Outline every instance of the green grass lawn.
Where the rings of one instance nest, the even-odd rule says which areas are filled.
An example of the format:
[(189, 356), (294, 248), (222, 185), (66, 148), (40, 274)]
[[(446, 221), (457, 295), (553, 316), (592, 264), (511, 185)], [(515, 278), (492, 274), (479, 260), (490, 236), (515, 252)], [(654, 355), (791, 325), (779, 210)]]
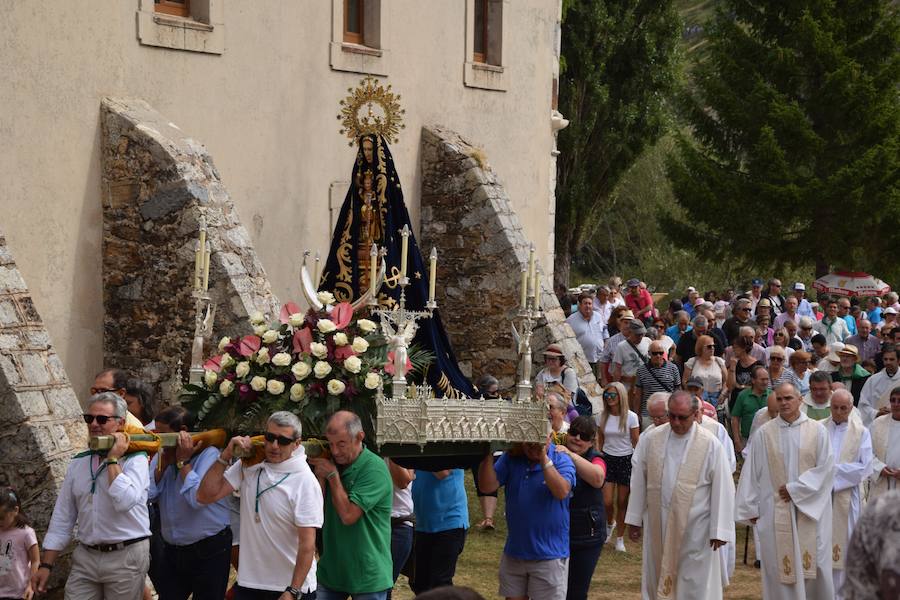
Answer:
[[(471, 472), (466, 472), (466, 483), (469, 501), (469, 513), (471, 526), (464, 550), (458, 562), (454, 584), (472, 587), (487, 598), (497, 598), (499, 562), (506, 536), (506, 524), (504, 514), (504, 498), (501, 492), (495, 518), (496, 530), (489, 532), (478, 531), (473, 526), (483, 518), (473, 486)], [(606, 599), (627, 600), (640, 598), (641, 564), (641, 545), (626, 541), (627, 553), (616, 553), (610, 543), (604, 549), (594, 574), (589, 597), (593, 599)], [(738, 526), (737, 565), (732, 582), (725, 594), (726, 598), (736, 600), (755, 600), (761, 597), (760, 572), (753, 568), (754, 554), (752, 540), (748, 547), (748, 565), (742, 564), (745, 528)], [(405, 577), (401, 576), (395, 587), (393, 598), (403, 600), (414, 598)]]

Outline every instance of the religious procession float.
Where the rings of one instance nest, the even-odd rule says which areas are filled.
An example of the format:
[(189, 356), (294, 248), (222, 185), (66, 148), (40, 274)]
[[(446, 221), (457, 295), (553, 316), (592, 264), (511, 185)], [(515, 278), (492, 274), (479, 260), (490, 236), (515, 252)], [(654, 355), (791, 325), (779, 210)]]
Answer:
[[(321, 274), (318, 254), (311, 274), (306, 251), (300, 271), (301, 289), (310, 308), (306, 312), (293, 302), (286, 303), (278, 315), (250, 314), (246, 336), (220, 339), (211, 357), (205, 348), (213, 334), (215, 306), (207, 291), (210, 249), (202, 219), (196, 247), (194, 283), (196, 322), (189, 381), (182, 391), (181, 402), (197, 416), (198, 438), (219, 446), (232, 434), (257, 434), (265, 430), (267, 416), (282, 409), (296, 414), (302, 422), (304, 439), (324, 439), (326, 418), (339, 409), (349, 409), (361, 417), (369, 446), (383, 455), (395, 457), (483, 457), (485, 445), (545, 441), (548, 430), (545, 407), (532, 398), (530, 335), (541, 316), (538, 279), (533, 248), (522, 278), (516, 331), (518, 371), (514, 398), (486, 399), (461, 372), (440, 319), (435, 298), (438, 249), (430, 251), (428, 270), (414, 236), (389, 146), (403, 127), (399, 96), (369, 76), (341, 102), (341, 131), (358, 147), (349, 187), (339, 215)], [(176, 434), (146, 437), (150, 445), (175, 445)], [(314, 457), (325, 447), (318, 441), (307, 442), (307, 453)], [(92, 440), (97, 450), (110, 441)]]

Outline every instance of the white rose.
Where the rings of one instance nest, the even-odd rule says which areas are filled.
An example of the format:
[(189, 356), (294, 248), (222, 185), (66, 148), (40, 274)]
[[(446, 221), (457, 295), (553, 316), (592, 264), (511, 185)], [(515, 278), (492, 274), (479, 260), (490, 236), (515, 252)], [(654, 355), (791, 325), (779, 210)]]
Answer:
[(364, 385), (367, 389), (373, 390), (377, 388), (381, 379), (382, 379), (380, 375), (374, 372), (370, 372), (365, 376)]
[(368, 350), (369, 346), (369, 342), (364, 339), (360, 337), (354, 337), (353, 341), (351, 346), (354, 352), (360, 353), (364, 353)]
[(249, 374), (250, 370), (250, 365), (249, 361), (243, 361), (238, 363), (235, 370), (238, 377), (242, 378)]
[(370, 333), (375, 331), (377, 327), (376, 323), (370, 320), (366, 319), (359, 319), (357, 322), (357, 326), (365, 333)]
[(322, 291), (317, 293), (317, 298), (322, 304), (326, 305), (330, 305), (335, 303), (335, 299), (334, 295), (330, 292), (326, 291)]
[(361, 360), (356, 356), (351, 356), (344, 360), (343, 364), (345, 369), (352, 373), (356, 374), (360, 372), (362, 364)]
[(269, 344), (273, 343), (278, 340), (278, 332), (274, 330), (269, 329), (263, 333), (262, 338), (263, 343)]
[(316, 342), (312, 342), (310, 346), (310, 350), (313, 355), (317, 358), (324, 359), (327, 355), (327, 346), (324, 344)]
[(267, 382), (265, 378), (260, 376), (255, 376), (251, 379), (250, 384), (251, 388), (255, 391), (260, 392), (266, 389), (266, 384)]
[(226, 336), (222, 338), (221, 339), (218, 345), (218, 350), (223, 351), (226, 346), (231, 343), (231, 341), (229, 337)]
[(259, 325), (265, 323), (265, 318), (264, 314), (260, 311), (254, 311), (249, 318), (251, 325)]
[(314, 366), (313, 371), (316, 377), (321, 379), (328, 375), (333, 370), (330, 364), (324, 361), (318, 361)]
[(289, 316), (289, 322), (292, 327), (300, 327), (304, 322), (305, 318), (302, 313), (294, 313)]
[(331, 320), (327, 319), (320, 319), (317, 323), (317, 327), (319, 331), (326, 334), (336, 330), (336, 326)]
[(262, 336), (267, 330), (268, 332), (268, 327), (264, 324), (261, 324), (254, 326), (253, 330), (255, 335), (260, 336)]
[(306, 362), (296, 362), (292, 367), (291, 370), (293, 374), (297, 380), (302, 380), (306, 378), (309, 374), (311, 370), (309, 366)]
[(231, 355), (226, 353), (223, 356), (220, 362), (220, 368), (224, 369), (228, 368), (235, 364), (235, 360)]
[(266, 387), (267, 391), (272, 395), (276, 396), (281, 394), (285, 391), (285, 386), (282, 381), (273, 379), (268, 381)]
[(291, 355), (284, 352), (280, 352), (275, 355), (272, 359), (272, 363), (276, 366), (286, 366), (290, 365), (291, 361)]
[(264, 364), (270, 361), (270, 358), (268, 348), (261, 348), (257, 353), (256, 362), (260, 364)]
[(290, 391), (290, 399), (297, 402), (303, 398), (305, 394), (305, 389), (303, 385), (299, 383), (296, 383), (291, 386)]
[(327, 387), (329, 394), (334, 395), (340, 395), (344, 391), (346, 387), (344, 383), (337, 379), (332, 379), (327, 382)]
[(223, 380), (219, 386), (219, 391), (223, 396), (227, 396), (231, 394), (234, 390), (234, 385), (231, 381), (226, 379), (227, 380)]
[(204, 381), (208, 388), (213, 388), (218, 378), (217, 373), (213, 371), (207, 370), (204, 375)]
[(333, 337), (334, 343), (338, 346), (346, 346), (349, 342), (348, 338), (346, 334), (342, 332), (337, 332)]

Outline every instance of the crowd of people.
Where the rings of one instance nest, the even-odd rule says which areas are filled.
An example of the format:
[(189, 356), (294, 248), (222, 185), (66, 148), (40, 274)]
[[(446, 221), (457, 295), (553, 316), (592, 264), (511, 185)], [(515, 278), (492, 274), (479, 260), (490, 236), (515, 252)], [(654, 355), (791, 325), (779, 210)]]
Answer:
[[(765, 598), (896, 598), (900, 588), (896, 560), (900, 469), (900, 332), (895, 295), (869, 300), (865, 314), (845, 297), (810, 303), (800, 282), (788, 298), (774, 278), (763, 293), (761, 280), (746, 294), (699, 294), (693, 288), (660, 312), (639, 280), (630, 280), (623, 295), (616, 281), (579, 294), (568, 320), (603, 389), (598, 407), (586, 409), (576, 373), (559, 344), (546, 347), (534, 393), (547, 404), (549, 435), (544, 443), (518, 444), (503, 452), (489, 452), (472, 467), (483, 518), (477, 528), (492, 531), (499, 487), (504, 487), (507, 537), (499, 562), (499, 595), (514, 599), (585, 599), (605, 544), (622, 553), (643, 539), (641, 595), (646, 598), (720, 598), (734, 572), (736, 526), (751, 529)], [(83, 417), (91, 436), (115, 436), (111, 450), (83, 452), (70, 461), (41, 550), (13, 489), (0, 489), (0, 598), (27, 598), (44, 591), (61, 554), (77, 536), (66, 586), (67, 599), (148, 598), (147, 575), (160, 599), (388, 599), (400, 572), (407, 574), (411, 590), (422, 598), (478, 598), (474, 591), (452, 587), (457, 561), (465, 546), (470, 520), (463, 470), (413, 471), (369, 451), (359, 416), (344, 410), (331, 415), (325, 431), (329, 453), (308, 458), (297, 417), (285, 411), (267, 417), (263, 461), (252, 465), (237, 458), (254, 452), (250, 437), (235, 437), (220, 449), (194, 441), (192, 415), (179, 405), (157, 410), (150, 388), (116, 368), (97, 374)], [(178, 444), (152, 455), (128, 451), (127, 425), (163, 433), (179, 433)], [(486, 375), (477, 384), (487, 398), (499, 395), (499, 381)], [(228, 590), (231, 568), (236, 570), (236, 583)]]

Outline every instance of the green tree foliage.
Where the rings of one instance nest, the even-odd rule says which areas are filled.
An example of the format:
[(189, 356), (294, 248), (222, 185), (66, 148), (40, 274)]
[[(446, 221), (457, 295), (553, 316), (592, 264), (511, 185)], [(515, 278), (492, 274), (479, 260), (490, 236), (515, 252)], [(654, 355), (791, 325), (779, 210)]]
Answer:
[(898, 183), (900, 104), (898, 100), (900, 23), (895, 6), (888, 0), (725, 0), (707, 29), (703, 60), (694, 66), (690, 90), (684, 94), (683, 110), (692, 130), (681, 138), (668, 164), (668, 174), (682, 213), (663, 216), (663, 229), (675, 243), (705, 256), (734, 261), (745, 267), (780, 267), (786, 265), (815, 265), (819, 275), (830, 266), (869, 270), (886, 277), (899, 274), (894, 249), (900, 236), (900, 189)]
[(666, 122), (666, 98), (675, 87), (679, 22), (672, 0), (566, 0), (564, 4), (561, 59), (563, 69), (559, 89), (559, 109), (571, 124), (559, 134), (558, 184), (557, 189), (555, 278), (557, 282), (568, 283), (570, 264), (597, 226), (601, 214), (619, 180), (646, 148), (658, 140), (664, 131)]

